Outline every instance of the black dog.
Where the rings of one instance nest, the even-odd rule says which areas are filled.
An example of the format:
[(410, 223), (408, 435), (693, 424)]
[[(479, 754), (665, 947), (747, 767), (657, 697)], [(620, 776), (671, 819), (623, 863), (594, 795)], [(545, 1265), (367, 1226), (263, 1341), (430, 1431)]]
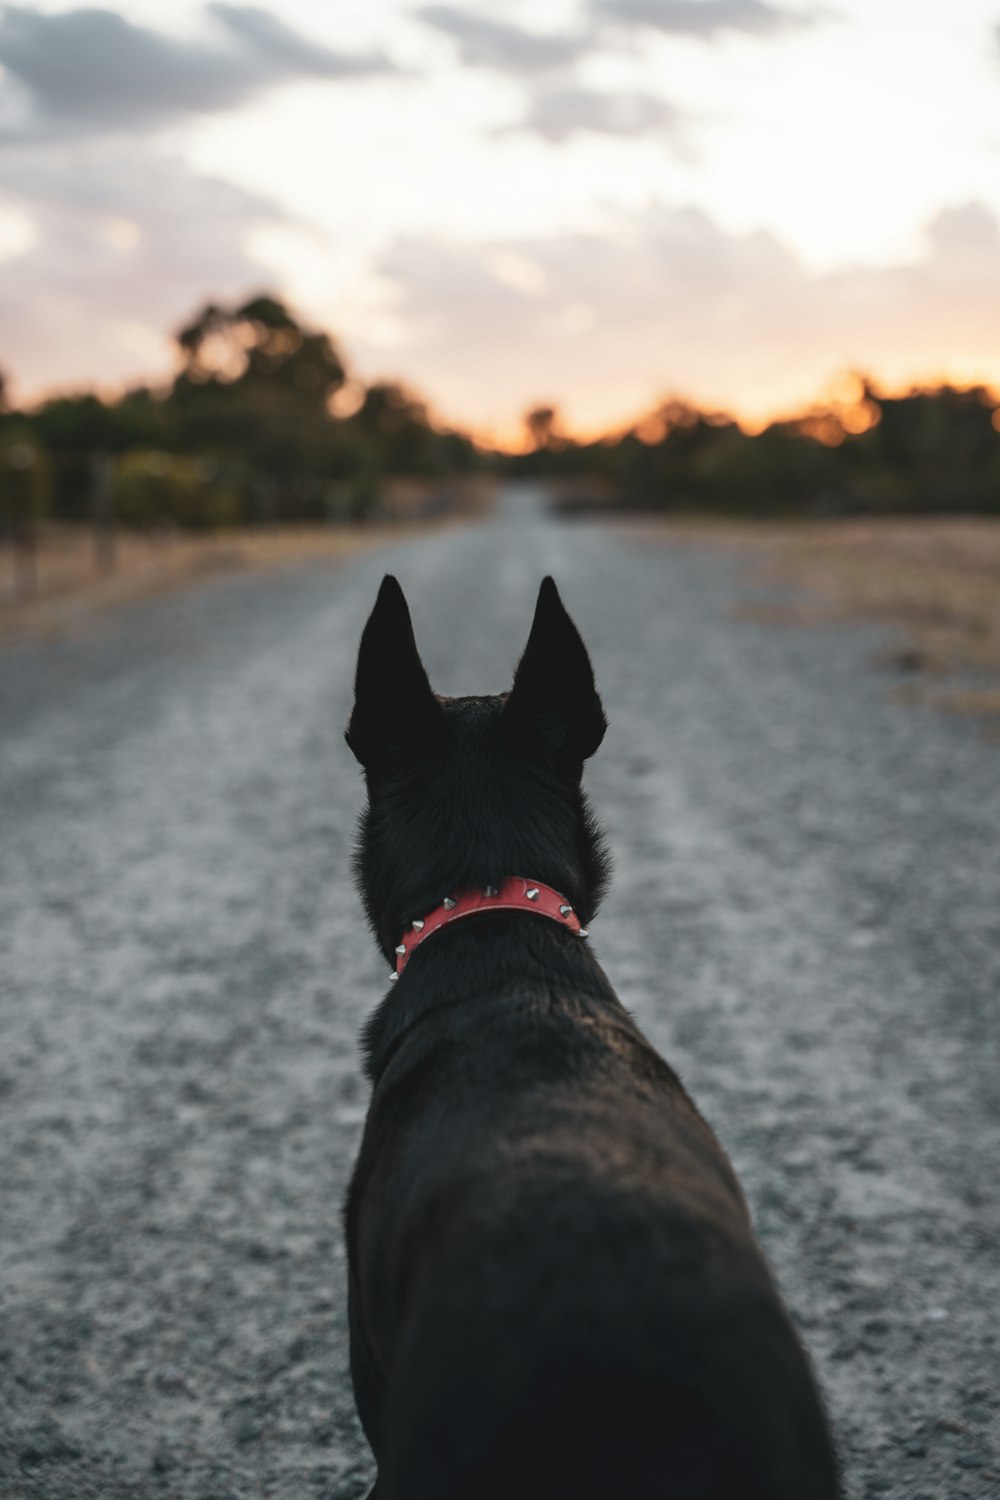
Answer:
[[(358, 1412), (378, 1463), (377, 1500), (826, 1500), (839, 1494), (832, 1448), (811, 1372), (753, 1235), (741, 1191), (727, 1157), (677, 1079), (622, 1007), (586, 941), (566, 924), (591, 920), (607, 876), (607, 858), (580, 788), (583, 761), (601, 744), (606, 723), (587, 652), (550, 578), (542, 584), (530, 636), (509, 695), (447, 699), (434, 696), (417, 651), (405, 599), (395, 579), (386, 577), (362, 638), (348, 743), (366, 771), (369, 802), (361, 827), (357, 869), (369, 920), (390, 963), (402, 946), (405, 970), (369, 1022), (365, 1042), (373, 1094), (346, 1208), (352, 1369)], [(561, 892), (566, 904), (549, 920), (531, 910), (485, 912), (452, 923), (408, 954), (424, 916), (469, 892), (496, 891), (512, 875)]]

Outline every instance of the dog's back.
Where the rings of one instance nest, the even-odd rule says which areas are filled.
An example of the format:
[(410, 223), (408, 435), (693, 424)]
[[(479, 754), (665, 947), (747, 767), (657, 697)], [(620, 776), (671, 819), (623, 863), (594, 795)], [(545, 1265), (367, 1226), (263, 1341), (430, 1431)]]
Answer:
[[(838, 1491), (831, 1444), (809, 1367), (758, 1249), (733, 1168), (679, 1082), (624, 1011), (585, 941), (529, 913), (496, 911), (456, 925), (414, 953), (401, 980), (374, 1016), (366, 1037), (373, 1097), (347, 1209), (353, 1371), (359, 1412), (379, 1464), (378, 1500), (642, 1500), (668, 1496), (694, 1500), (833, 1500)], [(368, 770), (371, 805), (359, 864), (371, 918), (389, 953), (407, 919), (436, 905), (430, 894), (497, 880), (513, 858), (534, 862), (521, 868), (563, 890), (585, 920), (596, 902), (603, 873), (601, 850), (578, 789), (580, 763), (604, 729), (592, 702), (560, 709), (560, 692), (580, 693), (590, 672), (568, 660), (565, 614), (555, 617), (563, 684), (546, 699), (549, 735), (558, 709), (568, 724), (561, 747), (531, 758), (524, 723), (512, 722), (524, 661), (509, 699), (423, 708), (425, 739), (417, 762), (396, 750), (379, 766), (365, 694), (363, 645), (352, 739)], [(460, 827), (465, 865), (418, 832), (428, 810), (448, 840), (448, 809)], [(469, 829), (503, 816), (509, 826), (478, 844)], [(455, 815), (454, 801), (474, 788), (484, 806)], [(426, 868), (407, 889), (404, 848)], [(391, 622), (372, 616), (379, 639), (392, 640)], [(532, 638), (546, 625), (541, 599)], [(402, 815), (406, 845), (392, 841)]]

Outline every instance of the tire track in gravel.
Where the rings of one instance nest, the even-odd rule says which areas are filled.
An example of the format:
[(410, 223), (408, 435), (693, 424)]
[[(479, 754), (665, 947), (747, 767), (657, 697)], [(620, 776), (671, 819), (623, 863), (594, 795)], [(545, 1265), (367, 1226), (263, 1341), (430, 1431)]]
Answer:
[(997, 1001), (1000, 988), (1000, 754), (963, 723), (890, 704), (868, 662), (879, 636), (867, 628), (779, 631), (731, 618), (744, 589), (737, 564), (715, 553), (640, 544), (545, 519), (530, 491), (511, 491), (494, 522), (268, 578), (229, 578), (104, 616), (75, 640), (14, 646), (0, 652), (0, 1492), (9, 1497), (353, 1497), (364, 1493), (371, 1466), (353, 1414), (347, 1370), (339, 1206), (364, 1110), (355, 1033), (385, 983), (349, 882), (349, 848), (362, 785), (339, 735), (349, 707), (354, 648), (382, 570), (399, 571), (433, 682), (444, 693), (502, 689), (525, 638), (538, 577), (553, 570), (591, 646), (612, 726), (587, 780), (616, 854), (617, 874), (593, 939), (620, 993), (687, 1081), (735, 1158), (765, 1243), (827, 1388), (852, 1496), (986, 1497), (998, 1488)]

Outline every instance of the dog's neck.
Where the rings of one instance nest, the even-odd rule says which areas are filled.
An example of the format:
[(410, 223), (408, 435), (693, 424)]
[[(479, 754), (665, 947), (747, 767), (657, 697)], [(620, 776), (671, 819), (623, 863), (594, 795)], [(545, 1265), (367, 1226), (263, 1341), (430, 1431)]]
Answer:
[(366, 1024), (364, 1038), (368, 1076), (376, 1083), (403, 1039), (423, 1033), (431, 1046), (432, 1019), (451, 1007), (467, 1007), (472, 1015), (477, 1005), (539, 1000), (549, 1004), (590, 1000), (620, 1006), (588, 942), (569, 929), (526, 912), (501, 910), (451, 925), (414, 953), (404, 972)]
[(400, 977), (413, 952), (436, 933), (458, 921), (500, 910), (518, 910), (550, 920), (574, 933), (579, 938), (585, 939), (590, 935), (563, 894), (545, 883), (519, 877), (508, 877), (499, 883), (463, 892), (447, 897), (432, 909), (409, 923), (394, 950), (396, 959), (395, 966), (389, 977), (394, 982)]

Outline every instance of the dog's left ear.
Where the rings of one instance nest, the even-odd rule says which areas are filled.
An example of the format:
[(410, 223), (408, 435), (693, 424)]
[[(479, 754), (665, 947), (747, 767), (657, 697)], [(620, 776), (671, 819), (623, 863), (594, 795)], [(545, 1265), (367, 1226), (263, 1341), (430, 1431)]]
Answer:
[(599, 748), (608, 725), (596, 687), (591, 662), (582, 638), (564, 606), (552, 577), (548, 575), (541, 584), (530, 634), (503, 712), (503, 726), (510, 742), (524, 754), (545, 759), (563, 773), (578, 775), (583, 761)]
[(397, 769), (429, 754), (444, 731), (444, 714), (432, 690), (417, 648), (406, 598), (396, 578), (386, 574), (360, 641), (355, 684), (355, 703), (344, 738), (367, 772)]

